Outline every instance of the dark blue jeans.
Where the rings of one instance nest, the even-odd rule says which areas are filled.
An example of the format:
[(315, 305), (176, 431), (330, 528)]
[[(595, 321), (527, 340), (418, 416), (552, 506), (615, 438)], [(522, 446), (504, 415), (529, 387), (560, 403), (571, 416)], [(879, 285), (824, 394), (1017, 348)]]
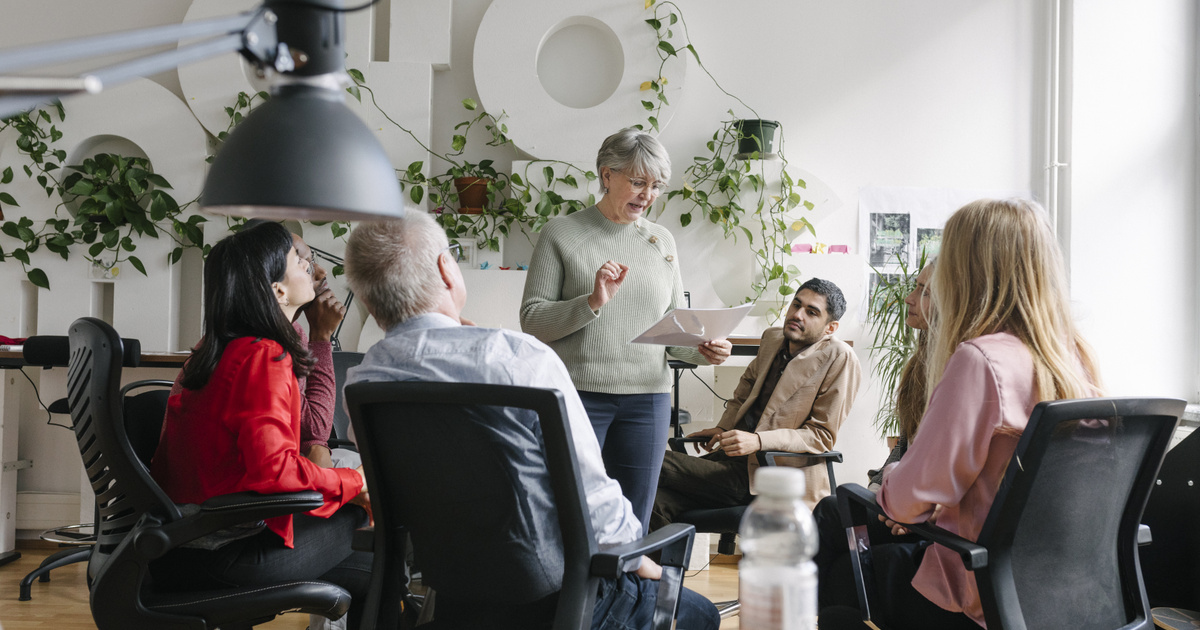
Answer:
[[(620, 580), (602, 580), (600, 594), (595, 605), (591, 628), (595, 630), (639, 630), (651, 627), (659, 585), (658, 581), (643, 579), (627, 572)], [(720, 617), (714, 604), (704, 597), (684, 587), (680, 593), (676, 616), (678, 630), (717, 630), (720, 624)]]
[(643, 528), (643, 534), (647, 532), (669, 433), (671, 406), (669, 394), (609, 394), (579, 391), (580, 396), (600, 445), (607, 474), (618, 482)]

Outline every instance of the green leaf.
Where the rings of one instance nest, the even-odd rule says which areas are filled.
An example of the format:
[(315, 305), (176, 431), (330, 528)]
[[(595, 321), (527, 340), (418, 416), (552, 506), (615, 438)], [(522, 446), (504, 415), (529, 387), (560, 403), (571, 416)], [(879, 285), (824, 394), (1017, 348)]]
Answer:
[(645, 22), (646, 23), (656, 30), (660, 29), (662, 25), (661, 21), (657, 19), (646, 19)]
[(171, 189), (172, 187), (166, 179), (160, 175), (151, 173), (147, 173), (146, 179), (155, 186), (160, 189)]
[(34, 285), (49, 290), (50, 286), (45, 272), (39, 268), (32, 268), (27, 273), (27, 279)]
[(658, 45), (657, 47), (665, 52), (669, 55), (672, 56), (676, 55), (676, 50), (673, 45), (666, 41), (659, 41)]
[(23, 241), (27, 243), (35, 241), (36, 239), (34, 232), (27, 227), (22, 226), (18, 226), (17, 229), (18, 237)]
[(466, 139), (464, 135), (457, 135), (453, 135), (452, 142), (452, 150), (455, 152), (462, 152), (465, 147), (466, 143)]
[(351, 68), (347, 70), (347, 71), (351, 78), (360, 83), (365, 83), (365, 78), (363, 74), (360, 70)]
[(118, 230), (113, 230), (103, 235), (102, 243), (105, 248), (112, 248), (116, 246), (120, 237)]
[(691, 223), (692, 217), (691, 212), (681, 214), (680, 219), (681, 226), (686, 227)]
[(424, 189), (419, 186), (414, 186), (410, 192), (410, 197), (415, 204), (419, 204), (422, 202), (424, 195)]
[(13, 172), (11, 167), (7, 167), (0, 175), (0, 184), (6, 184), (10, 183), (13, 179)]
[(361, 102), (361, 93), (360, 88), (356, 85), (352, 85), (348, 87), (347, 86), (346, 91), (355, 98), (356, 101)]
[(650, 101), (644, 101), (644, 100), (640, 102), (646, 111), (651, 111), (655, 108), (655, 104)]
[(30, 259), (26, 250), (22, 249), (18, 249), (13, 251), (12, 256), (18, 260), (25, 264), (30, 264)]
[(135, 256), (130, 256), (128, 259), (134, 268), (141, 272), (144, 277), (148, 275), (142, 262)]
[(181, 258), (183, 251), (182, 247), (175, 247), (172, 251), (169, 257), (169, 264), (176, 264)]
[(779, 295), (789, 296), (794, 294), (790, 287), (782, 284), (779, 288)]
[(468, 98), (462, 99), (462, 104), (464, 108), (470, 111), (474, 111), (478, 107), (477, 103), (474, 99)]
[(650, 116), (652, 117), (648, 117), (648, 121), (650, 122), (652, 126), (655, 130), (659, 130), (659, 125), (658, 121), (656, 117)]
[(554, 179), (554, 172), (551, 166), (545, 166), (543, 169), (543, 174), (546, 180), (546, 185), (549, 186), (551, 185)]
[(70, 186), (67, 192), (79, 196), (91, 195), (96, 188), (90, 180), (80, 178), (74, 185)]
[(8, 193), (0, 192), (0, 204), (6, 204), (19, 207), (19, 205), (13, 197)]

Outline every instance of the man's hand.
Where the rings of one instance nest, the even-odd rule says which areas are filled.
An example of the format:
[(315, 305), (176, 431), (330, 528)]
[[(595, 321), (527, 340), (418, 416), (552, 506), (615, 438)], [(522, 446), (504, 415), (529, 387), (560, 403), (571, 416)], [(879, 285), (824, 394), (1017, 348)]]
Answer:
[(594, 289), (588, 300), (588, 305), (593, 311), (597, 311), (609, 301), (617, 293), (629, 270), (629, 266), (609, 260), (602, 265), (595, 274)]
[(317, 341), (329, 341), (346, 314), (346, 308), (336, 297), (331, 289), (326, 286), (304, 310), (309, 326), (311, 340)]
[(662, 571), (662, 567), (648, 557), (643, 556), (641, 566), (633, 573), (645, 579), (657, 580), (661, 579)]
[[(687, 435), (686, 437), (692, 438), (699, 437), (713, 437), (723, 432), (723, 430), (715, 426), (714, 428), (704, 429)], [(702, 447), (706, 451), (712, 452), (713, 448), (713, 441), (711, 440), (707, 443), (697, 443), (697, 453)]]
[(732, 344), (725, 338), (708, 341), (698, 346), (698, 350), (711, 365), (720, 365), (726, 361), (731, 354)]
[(757, 434), (738, 430), (731, 430), (717, 435), (709, 442), (710, 450), (714, 448), (721, 448), (728, 456), (740, 456), (749, 455), (762, 449), (761, 439)]

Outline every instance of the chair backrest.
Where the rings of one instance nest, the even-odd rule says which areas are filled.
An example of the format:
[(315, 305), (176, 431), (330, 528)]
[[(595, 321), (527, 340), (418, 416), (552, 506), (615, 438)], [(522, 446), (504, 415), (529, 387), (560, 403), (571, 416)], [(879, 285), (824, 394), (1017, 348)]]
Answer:
[(347, 370), (360, 364), (366, 354), (358, 352), (337, 351), (332, 353), (335, 379), (335, 402), (333, 420), (333, 437), (343, 440), (348, 439), (348, 429), (350, 422), (349, 416), (345, 410), (343, 390), (346, 382)]
[(1045, 402), (1035, 406), (977, 542), (988, 549), (988, 568), (975, 572), (988, 625), (999, 628), (1136, 628), (1153, 626), (1138, 568), (1137, 530), (1145, 503), (1185, 402), (1167, 399), (1102, 398)]
[(357, 383), (346, 387), (346, 397), (368, 478), (377, 530), (404, 526), (410, 533), (424, 580), (443, 596), (459, 601), (528, 603), (560, 591), (555, 623), (570, 627), (590, 618), (596, 589), (589, 576), (590, 558), (598, 549), (589, 519), (562, 395), (556, 390), (483, 384), (414, 382)]
[(164, 380), (144, 380), (126, 384), (120, 391), (124, 421), (125, 433), (138, 460), (148, 470), (159, 441), (169, 398), (173, 382)]
[(126, 434), (119, 387), (123, 352), (121, 340), (111, 326), (95, 318), (80, 318), (72, 324), (69, 331), (70, 359), (68, 374), (68, 398), (74, 429), (87, 476), (96, 496), (99, 519), (96, 529), (97, 540), (89, 564), (89, 575), (95, 576), (108, 558), (145, 512), (152, 513), (170, 521), (179, 518), (178, 509), (153, 481), (132, 447)]

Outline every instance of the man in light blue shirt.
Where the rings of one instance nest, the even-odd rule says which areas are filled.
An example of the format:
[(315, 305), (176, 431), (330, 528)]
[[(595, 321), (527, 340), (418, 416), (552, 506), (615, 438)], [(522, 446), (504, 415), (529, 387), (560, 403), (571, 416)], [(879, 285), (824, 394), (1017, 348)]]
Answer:
[[(532, 336), (513, 331), (461, 325), (461, 313), (467, 293), (457, 261), (441, 228), (424, 212), (410, 210), (402, 220), (362, 224), (353, 231), (346, 248), (346, 267), (350, 285), (387, 336), (368, 350), (362, 363), (348, 372), (347, 384), (365, 381), (398, 381), (469, 382), (553, 388), (563, 392), (591, 523), (599, 544), (619, 544), (639, 539), (642, 529), (618, 483), (606, 475), (600, 449), (585, 410), (565, 368), (555, 352)], [(622, 580), (606, 581), (596, 604), (593, 628), (649, 626), (662, 568), (646, 557), (639, 568)], [(680, 627), (715, 630), (720, 622), (714, 606), (703, 597), (684, 588), (677, 615)], [(552, 494), (545, 474), (540, 476), (522, 494), (540, 521), (554, 520), (547, 512)], [(537, 545), (562, 545), (556, 526)], [(506, 414), (497, 414), (496, 423), (517, 422)]]

